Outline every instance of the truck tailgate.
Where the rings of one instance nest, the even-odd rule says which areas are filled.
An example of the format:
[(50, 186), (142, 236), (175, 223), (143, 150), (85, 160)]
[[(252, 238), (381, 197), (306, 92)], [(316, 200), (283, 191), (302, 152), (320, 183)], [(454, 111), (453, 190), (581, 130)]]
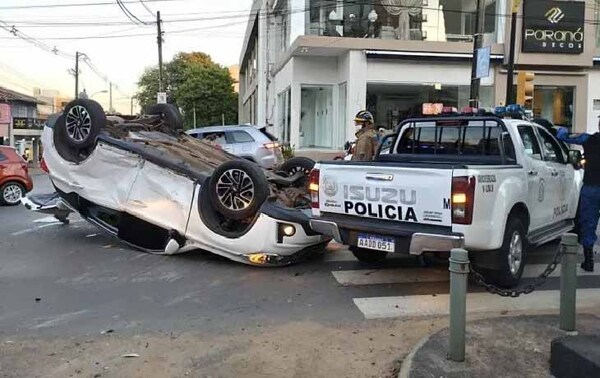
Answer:
[(341, 165), (322, 163), (320, 168), (319, 207), (321, 214), (328, 213), (342, 214), (355, 216), (393, 221), (407, 222), (445, 226), (451, 226), (451, 209), (450, 202), (453, 170), (449, 168), (412, 168), (393, 166), (375, 166), (353, 164), (349, 165)]

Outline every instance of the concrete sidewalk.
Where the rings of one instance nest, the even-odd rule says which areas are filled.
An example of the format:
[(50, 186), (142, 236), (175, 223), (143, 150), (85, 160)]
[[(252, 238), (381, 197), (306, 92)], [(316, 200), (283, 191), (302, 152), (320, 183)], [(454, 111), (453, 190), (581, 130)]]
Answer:
[[(456, 363), (447, 359), (448, 347), (448, 329), (446, 328), (422, 340), (402, 364), (399, 378), (478, 377), (550, 377), (550, 353), (551, 341), (557, 337), (566, 336), (566, 333), (558, 328), (559, 320), (556, 315), (535, 315), (530, 316), (504, 317), (467, 321), (466, 350), (466, 360), (462, 363)], [(579, 334), (600, 335), (600, 316), (579, 314), (577, 320), (577, 327)]]

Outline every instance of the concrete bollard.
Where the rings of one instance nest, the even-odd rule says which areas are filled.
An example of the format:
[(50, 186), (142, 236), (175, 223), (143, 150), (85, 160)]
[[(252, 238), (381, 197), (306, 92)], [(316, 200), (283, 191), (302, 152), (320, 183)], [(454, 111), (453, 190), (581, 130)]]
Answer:
[(468, 251), (458, 248), (452, 249), (449, 261), (450, 281), (450, 308), (449, 349), (448, 358), (453, 361), (462, 363), (465, 359), (466, 310), (466, 301), (469, 267)]
[(565, 331), (572, 332), (576, 330), (576, 300), (577, 278), (577, 256), (581, 248), (578, 242), (578, 235), (570, 233), (562, 236), (560, 248), (564, 249), (561, 264), (560, 289), (560, 329)]

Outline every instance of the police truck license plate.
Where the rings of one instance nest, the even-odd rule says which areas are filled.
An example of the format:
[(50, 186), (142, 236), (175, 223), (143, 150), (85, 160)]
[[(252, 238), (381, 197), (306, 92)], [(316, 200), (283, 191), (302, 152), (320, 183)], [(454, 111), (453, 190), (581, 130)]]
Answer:
[(358, 234), (358, 247), (375, 250), (387, 252), (391, 252), (391, 253), (395, 251), (395, 240), (392, 238), (364, 234)]

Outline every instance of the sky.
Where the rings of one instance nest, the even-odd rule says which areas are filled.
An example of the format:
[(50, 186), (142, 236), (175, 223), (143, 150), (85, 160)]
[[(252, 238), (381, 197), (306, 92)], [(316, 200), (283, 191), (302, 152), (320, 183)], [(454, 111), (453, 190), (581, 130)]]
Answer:
[[(156, 37), (156, 12), (160, 10), (164, 34), (163, 61), (167, 62), (178, 52), (200, 51), (208, 54), (219, 64), (229, 66), (238, 63), (252, 0), (122, 0), (123, 6), (146, 25), (131, 21), (114, 0), (0, 0), (0, 85), (27, 94), (32, 94), (34, 87), (59, 90), (61, 95), (74, 96), (75, 78), (69, 73), (69, 69), (74, 69), (76, 51), (85, 53), (100, 75), (96, 74), (87, 65), (80, 63), (80, 92), (83, 88), (107, 109), (109, 105), (108, 93), (96, 93), (108, 89), (109, 85), (99, 76), (104, 76), (114, 83), (113, 92), (113, 105), (117, 111), (129, 114), (130, 98), (137, 91), (136, 83), (145, 68), (159, 64)], [(51, 52), (54, 47), (59, 50), (57, 55)], [(29, 36), (36, 44), (26, 41)], [(17, 36), (12, 34), (13, 26)]]

